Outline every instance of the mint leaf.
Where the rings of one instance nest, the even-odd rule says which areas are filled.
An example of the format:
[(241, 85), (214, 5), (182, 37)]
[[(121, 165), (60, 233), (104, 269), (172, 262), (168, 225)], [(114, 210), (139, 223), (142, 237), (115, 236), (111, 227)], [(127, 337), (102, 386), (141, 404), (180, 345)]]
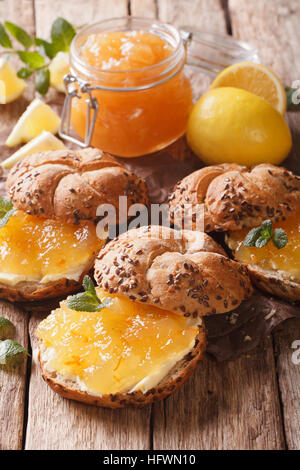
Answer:
[(85, 274), (83, 281), (83, 285), (85, 292), (88, 292), (94, 296), (96, 296), (99, 301), (97, 295), (93, 281), (90, 276), (86, 275)]
[(67, 306), (71, 309), (76, 311), (87, 312), (95, 312), (100, 311), (110, 303), (111, 299), (109, 298), (105, 300), (105, 301), (101, 303), (100, 299), (96, 298), (87, 292), (83, 292), (72, 296), (67, 299)]
[(17, 51), (18, 54), (21, 60), (25, 63), (31, 68), (33, 69), (37, 69), (43, 66), (45, 61), (43, 56), (38, 53), (39, 52), (33, 51)]
[(68, 52), (73, 38), (75, 36), (76, 32), (72, 25), (64, 19), (59, 17), (53, 22), (51, 30), (51, 38), (53, 46), (59, 51), (63, 51)]
[(260, 237), (261, 227), (257, 227), (259, 228), (254, 228), (249, 231), (245, 238), (243, 242), (244, 246), (255, 246), (255, 244), (258, 238)]
[(271, 235), (272, 231), (272, 221), (270, 219), (266, 219), (268, 220), (263, 221), (261, 225), (261, 230), (268, 234), (269, 235)]
[(271, 237), (260, 236), (256, 241), (255, 243), (255, 247), (260, 248), (261, 248), (268, 244), (271, 239)]
[(1, 218), (9, 211), (13, 209), (13, 203), (11, 200), (4, 197), (0, 196), (0, 218)]
[(271, 239), (274, 245), (279, 249), (285, 247), (288, 241), (288, 238), (284, 230), (280, 228), (276, 228), (272, 231), (272, 221), (268, 219), (262, 222), (261, 226), (254, 228), (248, 232), (243, 242), (244, 246), (254, 246), (258, 248), (264, 247)]
[(12, 337), (14, 333), (15, 328), (13, 324), (7, 319), (3, 317), (0, 317), (0, 340), (6, 339)]
[(44, 69), (37, 70), (36, 75), (36, 81), (35, 85), (36, 89), (40, 94), (45, 95), (47, 92), (49, 88), (50, 84), (50, 73), (48, 68), (44, 68)]
[(67, 300), (67, 306), (71, 309), (76, 311), (87, 312), (96, 312), (101, 310), (109, 304), (111, 300), (109, 297), (105, 301), (101, 302), (97, 295), (94, 284), (91, 278), (87, 274), (83, 280), (83, 285), (85, 292), (80, 293), (69, 297)]
[(48, 58), (53, 59), (57, 53), (58, 51), (53, 44), (40, 38), (36, 37), (34, 40), (36, 45), (41, 47), (45, 54)]
[(288, 238), (284, 230), (280, 228), (279, 228), (274, 229), (274, 230), (272, 239), (275, 246), (279, 249), (284, 248), (288, 242)]
[(8, 35), (5, 30), (4, 26), (0, 23), (0, 45), (4, 47), (5, 48), (12, 48), (12, 44), (10, 39)]
[(31, 76), (33, 72), (33, 70), (29, 68), (24, 67), (22, 68), (17, 72), (17, 76), (20, 78), (25, 79)]
[(0, 228), (1, 228), (6, 225), (6, 224), (11, 216), (15, 211), (12, 201), (1, 196), (0, 197)]
[(6, 28), (15, 39), (20, 43), (27, 49), (33, 44), (33, 42), (31, 38), (27, 32), (23, 29), (17, 25), (11, 22), (6, 21), (5, 24), (4, 22)]
[(15, 341), (10, 339), (5, 340), (0, 342), (0, 365), (2, 366), (15, 367), (20, 365), (23, 363), (25, 356), (29, 356), (27, 350), (21, 345)]

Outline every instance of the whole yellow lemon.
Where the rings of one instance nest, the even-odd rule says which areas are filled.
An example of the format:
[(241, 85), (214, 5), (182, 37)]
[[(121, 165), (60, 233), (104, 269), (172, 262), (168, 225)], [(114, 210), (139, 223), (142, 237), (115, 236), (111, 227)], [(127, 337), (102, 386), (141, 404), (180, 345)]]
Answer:
[(263, 99), (245, 90), (231, 87), (222, 87), (211, 90), (200, 98), (193, 108), (189, 118), (187, 129), (187, 139), (189, 145), (196, 155), (208, 164), (212, 164), (228, 162), (235, 162), (242, 165), (250, 166), (265, 162), (275, 164), (281, 163), (289, 153), (292, 143), (291, 134), (288, 126), (282, 115)]

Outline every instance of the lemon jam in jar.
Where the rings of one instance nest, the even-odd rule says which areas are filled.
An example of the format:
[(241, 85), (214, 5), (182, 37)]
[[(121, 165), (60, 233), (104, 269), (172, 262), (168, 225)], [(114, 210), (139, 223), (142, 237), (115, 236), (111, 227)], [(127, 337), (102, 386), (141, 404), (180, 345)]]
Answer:
[[(92, 90), (92, 97), (97, 99), (98, 109), (91, 141), (92, 145), (117, 156), (126, 157), (134, 157), (154, 152), (167, 146), (184, 134), (188, 117), (192, 104), (192, 92), (190, 83), (183, 73), (186, 56), (186, 51), (179, 32), (171, 26), (139, 18), (121, 18), (101, 22), (83, 29), (74, 39), (71, 46), (70, 62), (71, 74), (82, 82), (87, 82)], [(87, 118), (86, 94), (79, 91), (77, 98), (72, 100), (71, 115), (71, 124), (77, 134), (83, 139), (86, 134)]]

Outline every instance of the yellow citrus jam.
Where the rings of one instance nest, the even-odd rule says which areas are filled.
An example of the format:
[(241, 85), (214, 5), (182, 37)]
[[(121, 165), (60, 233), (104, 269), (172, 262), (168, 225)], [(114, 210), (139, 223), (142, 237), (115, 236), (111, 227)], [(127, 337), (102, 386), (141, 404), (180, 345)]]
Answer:
[[(109, 295), (112, 302), (100, 311), (94, 313), (71, 311), (64, 302), (43, 321), (39, 325), (36, 334), (46, 348), (51, 348), (47, 368), (54, 370), (67, 377), (79, 378), (83, 390), (87, 390), (102, 394), (130, 391), (136, 388), (144, 391), (155, 386), (180, 358), (187, 354), (194, 344), (198, 331), (197, 326), (188, 326), (189, 322), (185, 317), (149, 305), (133, 302), (126, 298), (113, 295)], [(109, 296), (98, 288), (98, 295), (102, 301)]]
[[(98, 100), (99, 106), (98, 115), (92, 139), (92, 145), (115, 155), (127, 157), (133, 157), (153, 152), (162, 148), (179, 138), (185, 131), (188, 116), (192, 103), (192, 94), (190, 82), (183, 74), (180, 66), (175, 76), (171, 77), (172, 71), (168, 71), (169, 65), (159, 65), (159, 71), (154, 66), (160, 64), (171, 56), (173, 48), (168, 42), (156, 35), (143, 31), (130, 31), (99, 33), (89, 35), (80, 50), (80, 57), (85, 63), (93, 67), (93, 73), (94, 79), (88, 79), (91, 85), (116, 88), (114, 91), (100, 90), (94, 90), (93, 94)], [(83, 138), (85, 132), (86, 118), (86, 104), (84, 99), (73, 100), (72, 115), (72, 123), (76, 132)], [(147, 89), (136, 91), (118, 91), (117, 88), (132, 88), (153, 83), (162, 78), (166, 78), (165, 82)]]
[(299, 211), (285, 221), (278, 222), (273, 224), (273, 228), (282, 228), (286, 233), (289, 241), (285, 247), (280, 249), (276, 248), (271, 240), (264, 248), (249, 247), (245, 247), (242, 242), (249, 230), (238, 231), (230, 233), (230, 240), (229, 244), (230, 248), (234, 249), (234, 254), (236, 259), (242, 262), (250, 264), (257, 265), (266, 270), (278, 270), (286, 273), (288, 277), (300, 280), (300, 211)]
[(12, 284), (23, 281), (31, 281), (48, 282), (66, 277), (70, 279), (78, 280), (81, 274), (81, 270), (85, 268), (92, 256), (96, 254), (104, 243), (97, 238), (94, 224), (88, 223), (79, 226), (71, 225), (55, 220), (43, 219), (32, 216), (17, 210), (4, 227), (0, 228), (0, 281)]

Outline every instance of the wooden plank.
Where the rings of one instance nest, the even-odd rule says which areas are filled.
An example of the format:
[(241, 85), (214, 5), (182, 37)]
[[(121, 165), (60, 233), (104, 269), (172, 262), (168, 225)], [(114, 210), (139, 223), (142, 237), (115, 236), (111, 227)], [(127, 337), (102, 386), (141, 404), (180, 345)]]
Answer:
[(277, 367), (284, 421), (286, 442), (289, 449), (300, 450), (300, 431), (299, 427), (300, 417), (300, 395), (299, 391), (300, 387), (300, 319), (294, 319), (286, 322), (286, 324), (280, 325), (275, 331), (274, 336), (276, 347)]
[(130, 11), (132, 16), (137, 16), (151, 18), (156, 18), (157, 16), (158, 8), (156, 0), (131, 0), (130, 3)]
[(127, 0), (88, 0), (83, 2), (82, 0), (75, 0), (62, 2), (61, 0), (39, 0), (35, 0), (35, 13), (37, 33), (44, 38), (48, 38), (52, 22), (59, 16), (63, 17), (73, 24), (77, 26), (94, 23), (94, 22), (107, 19), (114, 17), (126, 16), (128, 12), (128, 4)]
[[(25, 402), (26, 380), (26, 361), (19, 371), (14, 373), (0, 370), (0, 449), (13, 450), (18, 450), (22, 448), (23, 432), (23, 423)], [(4, 159), (13, 152), (4, 145), (5, 140), (19, 116), (24, 110), (32, 98), (32, 90), (29, 88), (25, 93), (23, 97), (15, 102), (7, 105), (1, 105), (0, 136), (0, 160)], [(33, 0), (2, 0), (0, 3), (0, 15), (1, 21), (8, 20), (18, 23), (30, 32), (34, 32)], [(26, 314), (11, 304), (1, 301), (0, 304), (0, 316), (10, 319), (16, 328), (15, 340), (27, 348), (28, 346), (28, 318)], [(4, 191), (4, 185), (1, 181), (0, 191), (2, 195)]]
[[(0, 370), (0, 450), (20, 450), (22, 447), (23, 433), (23, 424), (25, 401), (26, 377), (26, 367), (27, 361), (25, 360), (23, 366), (15, 372), (11, 371)], [(11, 304), (6, 302), (1, 301), (0, 306), (0, 316), (7, 318), (13, 323), (16, 329), (14, 339), (27, 348), (28, 346), (28, 319), (26, 314)]]
[[(150, 445), (150, 407), (141, 410), (129, 409), (112, 411), (81, 404), (66, 400), (55, 394), (43, 381), (35, 355), (33, 361), (30, 383), (27, 432), (25, 449), (97, 449), (148, 449)], [(59, 14), (75, 24), (95, 21), (107, 17), (127, 15), (127, 1), (119, 1), (113, 2), (90, 0), (84, 2), (84, 8), (82, 8), (82, 1), (63, 2), (36, 0), (36, 6), (37, 30), (39, 34), (45, 31), (51, 21)], [(40, 320), (49, 312), (43, 314), (33, 314), (30, 323), (30, 335), (34, 350), (36, 350), (36, 340), (33, 332)]]
[[(249, 41), (256, 45), (262, 62), (272, 68), (279, 76), (286, 86), (291, 86), (294, 80), (298, 80), (300, 76), (299, 46), (300, 38), (299, 22), (300, 12), (300, 3), (296, 0), (274, 0), (270, 2), (266, 0), (254, 0), (243, 2), (236, 0), (229, 0), (229, 13), (231, 18), (233, 34), (238, 37)], [(278, 374), (283, 413), (283, 419), (287, 444), (289, 448), (300, 449), (299, 419), (299, 405), (300, 387), (299, 366), (293, 365), (291, 361), (291, 342), (300, 339), (299, 320), (292, 320), (282, 325), (274, 335), (275, 345), (279, 352), (278, 363)], [(300, 152), (300, 135), (299, 131), (300, 121), (300, 113), (288, 113), (288, 121), (292, 131), (293, 141), (293, 148), (291, 154), (284, 164), (289, 168), (300, 174), (299, 156)]]
[(280, 413), (276, 393), (276, 378), (273, 353), (270, 339), (267, 339), (260, 347), (249, 356), (241, 358), (237, 361), (226, 363), (218, 363), (207, 358), (202, 362), (187, 384), (176, 394), (163, 403), (155, 405), (154, 426), (154, 449), (198, 449), (202, 450), (215, 449), (221, 450), (228, 449), (284, 449), (284, 443), (280, 421)]
[[(250, 356), (228, 364), (219, 364), (206, 358), (181, 392), (162, 403), (154, 405), (153, 427), (154, 431), (153, 441), (154, 449), (282, 449), (284, 445), (272, 345), (269, 339), (265, 344)], [(158, 0), (159, 19), (179, 26), (185, 24), (197, 28), (216, 32), (220, 34), (226, 34), (226, 19), (220, 1), (207, 2), (199, 0), (192, 2), (187, 1)], [(210, 80), (207, 76), (193, 74), (192, 77), (195, 96), (199, 96), (207, 90)]]

